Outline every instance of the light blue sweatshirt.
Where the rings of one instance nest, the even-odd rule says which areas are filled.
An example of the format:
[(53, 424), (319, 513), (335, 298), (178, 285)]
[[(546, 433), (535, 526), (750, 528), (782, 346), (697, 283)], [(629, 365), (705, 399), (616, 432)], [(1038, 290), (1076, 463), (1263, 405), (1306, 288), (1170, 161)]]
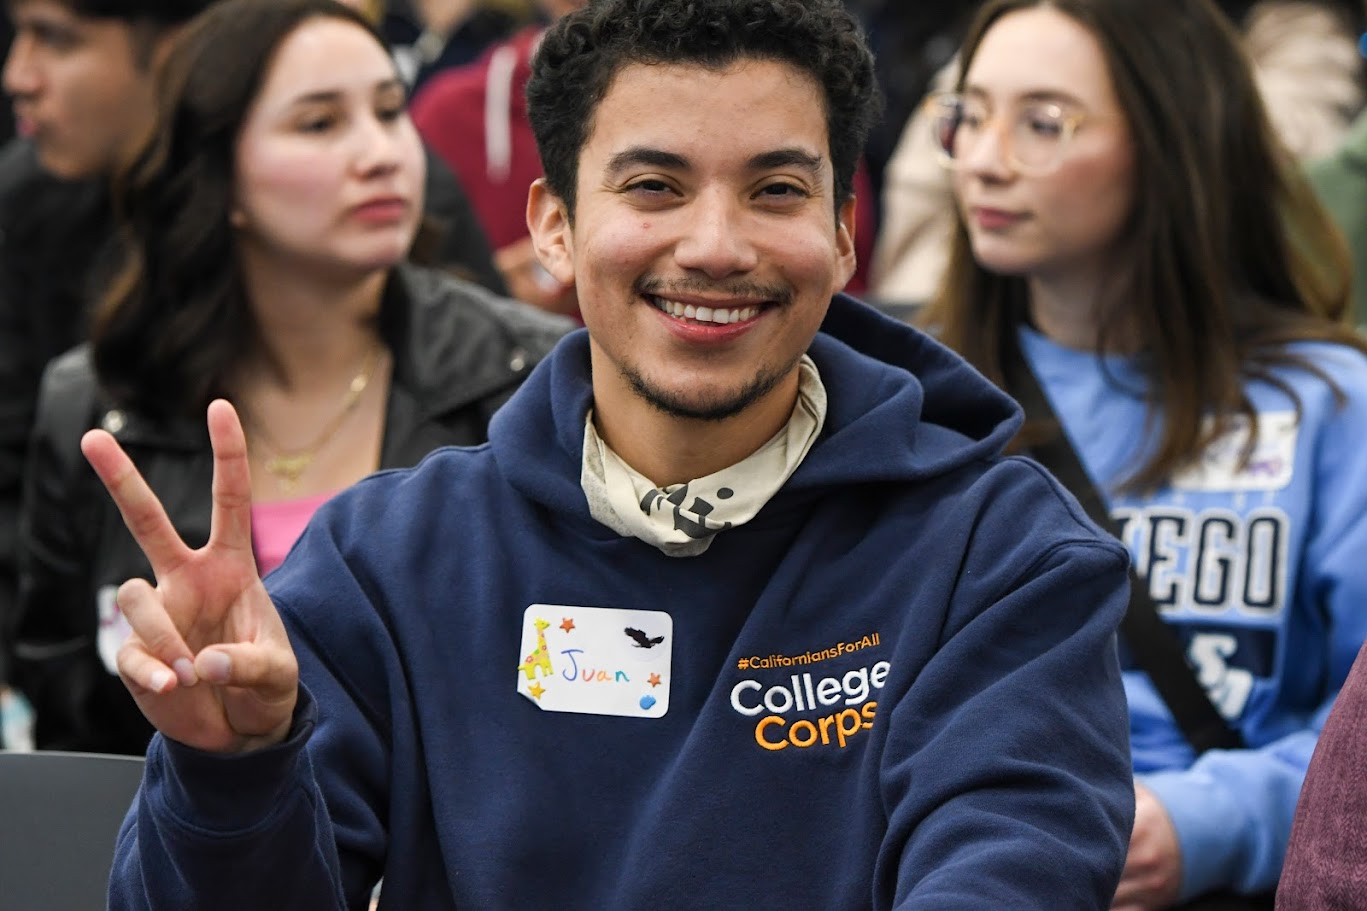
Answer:
[(1115, 489), (1137, 466), (1157, 433), (1146, 424), (1143, 374), (1130, 359), (1067, 350), (1029, 329), (1021, 329), (1022, 348), (1094, 482), (1099, 482), (1140, 572), (1147, 577), (1151, 596), (1184, 641), (1189, 661), (1220, 711), (1240, 730), (1249, 749), (1209, 752), (1197, 759), (1146, 675), (1125, 662), (1135, 773), (1154, 792), (1173, 820), (1182, 850), (1184, 898), (1222, 887), (1248, 893), (1273, 889), (1278, 878), (1304, 773), (1326, 715), (1367, 633), (1367, 357), (1342, 346), (1310, 343), (1296, 346), (1347, 396), (1341, 408), (1327, 382), (1302, 369), (1276, 373), (1299, 399), (1301, 413), (1287, 393), (1261, 381), (1247, 387), (1259, 415), (1259, 441), (1246, 468), (1237, 467), (1244, 435), (1231, 435), (1210, 446), (1199, 469), (1181, 473), (1153, 496), (1119, 495)]

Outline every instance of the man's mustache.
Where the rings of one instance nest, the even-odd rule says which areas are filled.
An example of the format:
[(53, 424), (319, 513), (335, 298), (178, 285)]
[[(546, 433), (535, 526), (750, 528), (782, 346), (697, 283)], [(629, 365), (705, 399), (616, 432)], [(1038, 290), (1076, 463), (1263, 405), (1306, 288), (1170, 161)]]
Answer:
[(634, 290), (639, 294), (667, 298), (673, 295), (696, 295), (714, 298), (733, 298), (745, 300), (771, 302), (783, 305), (790, 303), (793, 297), (792, 289), (786, 286), (768, 285), (747, 281), (715, 283), (695, 278), (673, 279), (648, 278), (637, 280)]

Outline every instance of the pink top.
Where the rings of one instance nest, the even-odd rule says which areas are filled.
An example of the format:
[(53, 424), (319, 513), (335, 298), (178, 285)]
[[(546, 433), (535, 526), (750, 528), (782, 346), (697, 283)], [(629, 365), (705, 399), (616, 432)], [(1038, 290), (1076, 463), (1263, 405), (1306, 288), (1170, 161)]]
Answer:
[(316, 510), (334, 495), (335, 491), (301, 498), (254, 504), (251, 511), (253, 548), (259, 572), (263, 577), (280, 565)]

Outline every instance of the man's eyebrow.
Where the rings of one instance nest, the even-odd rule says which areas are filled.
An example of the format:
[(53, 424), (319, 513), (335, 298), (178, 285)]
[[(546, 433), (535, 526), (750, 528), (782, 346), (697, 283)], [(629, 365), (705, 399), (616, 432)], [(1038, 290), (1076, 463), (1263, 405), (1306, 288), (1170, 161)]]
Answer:
[[(76, 34), (80, 31), (81, 21), (70, 14), (65, 14), (61, 11), (49, 10), (30, 11), (21, 13), (10, 12), (12, 28), (17, 32), (23, 31), (36, 32), (43, 35), (56, 34)], [(10, 9), (7, 5), (0, 8), (0, 12)]]
[(819, 178), (823, 169), (823, 157), (799, 148), (791, 147), (778, 149), (758, 154), (747, 162), (748, 169), (754, 171), (767, 171), (793, 167), (806, 172), (813, 178)]
[(678, 154), (650, 147), (635, 146), (615, 154), (609, 159), (605, 171), (610, 176), (632, 168), (644, 166), (665, 170), (686, 171), (692, 169), (689, 160)]
[[(674, 171), (689, 171), (692, 167), (691, 162), (684, 156), (652, 147), (634, 146), (611, 156), (605, 170), (608, 175), (613, 175), (629, 169), (642, 166)], [(745, 163), (748, 171), (765, 171), (796, 167), (815, 178), (820, 176), (824, 164), (823, 157), (797, 147), (789, 147), (763, 152), (752, 157)]]

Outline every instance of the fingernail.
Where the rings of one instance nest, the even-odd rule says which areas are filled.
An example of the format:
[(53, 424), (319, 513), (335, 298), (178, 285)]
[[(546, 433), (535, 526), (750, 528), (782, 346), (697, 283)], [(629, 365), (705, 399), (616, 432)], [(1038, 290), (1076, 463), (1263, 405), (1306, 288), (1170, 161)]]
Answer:
[(163, 668), (155, 671), (151, 677), (151, 688), (154, 692), (161, 693), (169, 686), (174, 678), (171, 672)]
[(193, 663), (187, 658), (175, 659), (172, 666), (181, 685), (186, 686), (193, 686), (198, 680)]
[(229, 656), (221, 652), (205, 652), (199, 657), (200, 676), (211, 683), (222, 684), (227, 682), (230, 674), (231, 664)]

